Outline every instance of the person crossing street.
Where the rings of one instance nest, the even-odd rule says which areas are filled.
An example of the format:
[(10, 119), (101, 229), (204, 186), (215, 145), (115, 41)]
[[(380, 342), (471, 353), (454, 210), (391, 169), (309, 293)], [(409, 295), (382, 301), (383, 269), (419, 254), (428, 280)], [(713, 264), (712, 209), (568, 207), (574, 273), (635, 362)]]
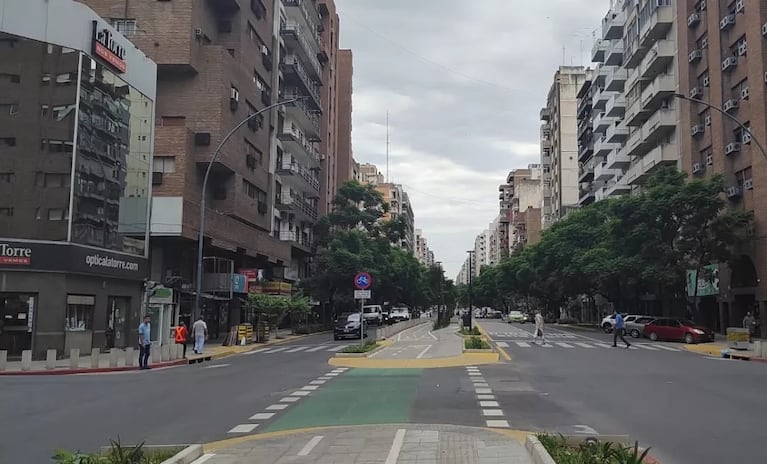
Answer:
[(617, 347), (617, 341), (619, 337), (622, 341), (626, 345), (627, 350), (631, 345), (624, 337), (625, 329), (625, 323), (623, 318), (621, 314), (614, 310), (615, 322), (613, 332), (613, 347)]
[(543, 329), (544, 327), (544, 320), (542, 316), (540, 311), (536, 311), (535, 318), (535, 334), (534, 338), (533, 343), (537, 343), (538, 336), (540, 337), (543, 345), (546, 345), (546, 341)]

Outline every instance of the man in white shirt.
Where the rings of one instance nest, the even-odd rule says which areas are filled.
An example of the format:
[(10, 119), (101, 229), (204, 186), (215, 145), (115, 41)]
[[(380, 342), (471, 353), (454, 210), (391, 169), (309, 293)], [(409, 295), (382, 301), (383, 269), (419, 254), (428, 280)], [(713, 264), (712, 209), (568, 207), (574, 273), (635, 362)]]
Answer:
[(540, 336), (542, 340), (542, 344), (545, 345), (546, 343), (545, 336), (543, 330), (544, 324), (544, 320), (542, 316), (540, 311), (537, 311), (535, 315), (535, 336), (533, 342), (536, 343), (539, 336)]
[(204, 343), (207, 337), (208, 331), (207, 326), (203, 319), (203, 315), (200, 315), (197, 321), (195, 321), (192, 327), (192, 333), (194, 340), (194, 352), (198, 354), (203, 354), (203, 349)]

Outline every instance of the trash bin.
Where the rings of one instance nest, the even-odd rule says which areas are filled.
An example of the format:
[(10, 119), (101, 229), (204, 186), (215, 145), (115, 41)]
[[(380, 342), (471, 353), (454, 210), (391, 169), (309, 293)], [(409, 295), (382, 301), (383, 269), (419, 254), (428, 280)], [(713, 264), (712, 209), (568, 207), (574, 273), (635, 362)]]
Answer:
[(733, 327), (728, 327), (726, 332), (727, 334), (727, 339), (728, 347), (732, 349), (741, 350), (745, 350), (749, 349), (749, 331), (748, 329)]

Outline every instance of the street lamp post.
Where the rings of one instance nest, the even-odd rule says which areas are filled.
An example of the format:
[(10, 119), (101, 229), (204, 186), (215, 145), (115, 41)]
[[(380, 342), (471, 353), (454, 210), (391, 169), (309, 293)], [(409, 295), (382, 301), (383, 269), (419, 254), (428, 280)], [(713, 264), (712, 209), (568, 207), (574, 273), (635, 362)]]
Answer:
[(469, 312), (473, 314), (472, 301), (472, 291), (473, 269), (473, 260), (474, 250), (468, 250), (467, 252), (469, 255), (469, 267), (468, 290), (468, 300)]
[(202, 276), (203, 254), (203, 248), (205, 225), (206, 201), (206, 189), (213, 164), (218, 157), (223, 146), (235, 133), (240, 128), (254, 118), (274, 108), (287, 104), (293, 103), (306, 97), (300, 97), (277, 102), (268, 106), (248, 116), (235, 126), (220, 142), (207, 166), (202, 185), (200, 207), (200, 220), (198, 236), (196, 270), (196, 287), (195, 302), (192, 321), (196, 320), (201, 313)]
[(440, 280), (439, 284), (440, 290), (440, 308), (438, 312), (438, 318), (440, 319), (446, 316), (447, 312), (444, 301), (444, 291), (443, 287), (444, 275), (444, 270), (442, 266), (442, 261), (438, 261), (434, 263), (439, 267), (440, 271)]
[(756, 144), (764, 157), (767, 161), (767, 152), (763, 146), (746, 125), (723, 109), (703, 100), (698, 99), (686, 96), (686, 95), (678, 93), (674, 93), (673, 96), (679, 99), (701, 104), (720, 113), (736, 123), (744, 132), (751, 136), (752, 141)]

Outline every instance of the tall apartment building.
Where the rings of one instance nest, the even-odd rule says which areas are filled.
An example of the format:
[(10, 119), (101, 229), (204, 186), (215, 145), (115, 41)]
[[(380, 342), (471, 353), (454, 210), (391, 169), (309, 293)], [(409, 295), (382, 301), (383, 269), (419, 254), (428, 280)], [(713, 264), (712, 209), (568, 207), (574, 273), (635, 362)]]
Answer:
[(353, 50), (343, 49), (338, 52), (337, 76), (338, 96), (336, 105), (338, 114), (338, 130), (339, 130), (336, 159), (336, 178), (339, 185), (355, 178), (355, 164), (352, 148), (352, 105), (353, 83)]
[(486, 229), (475, 237), (474, 247), (475, 275), (478, 275), (482, 267), (488, 265), (489, 261), (489, 250), (490, 230)]
[(404, 238), (399, 245), (413, 254), (415, 250), (415, 231), (414, 222), (415, 224), (413, 209), (407, 193), (400, 184), (386, 183), (380, 183), (376, 185), (377, 190), (381, 193), (385, 202), (389, 204), (390, 210), (384, 217), (385, 220), (395, 220), (399, 218), (403, 219), (406, 229)]
[(542, 222), (544, 228), (565, 215), (572, 208), (577, 207), (579, 198), (578, 179), (577, 102), (576, 96), (586, 78), (586, 69), (580, 66), (561, 66), (554, 75), (554, 81), (548, 94), (546, 106), (540, 111), (540, 117), (543, 122), (541, 129), (541, 140), (542, 190), (545, 194), (542, 202), (543, 218)]
[(359, 175), (361, 183), (368, 183), (376, 185), (385, 183), (384, 175), (379, 171), (376, 165), (368, 163), (364, 163), (359, 165)]
[(506, 187), (510, 192), (507, 200), (509, 224), (507, 250), (501, 250), (502, 259), (515, 251), (519, 250), (529, 243), (535, 243), (540, 239), (541, 221), (541, 215), (540, 206), (543, 200), (541, 179), (542, 175), (541, 164), (531, 164), (525, 169), (512, 170), (507, 177)]
[[(321, 157), (321, 186), (319, 204), (319, 214), (325, 214), (332, 209), (332, 203), (338, 184), (336, 174), (338, 158), (338, 121), (339, 115), (337, 102), (339, 98), (338, 86), (339, 82), (338, 63), (338, 58), (340, 27), (340, 20), (333, 1), (319, 3), (315, 6), (310, 6), (311, 0), (291, 0), (283, 4), (303, 7), (313, 19), (315, 11), (319, 11), (321, 18), (321, 23), (316, 25), (320, 38), (320, 50), (317, 56), (322, 67), (321, 98), (323, 109), (321, 120), (321, 139), (319, 146)], [(307, 28), (314, 25), (306, 24)]]
[(462, 265), (460, 270), (456, 277), (455, 281), (457, 285), (468, 285), (469, 281), (470, 281), (472, 272), (471, 268), (472, 260), (470, 257), (467, 257)]
[[(576, 96), (578, 103), (577, 111), (579, 175), (579, 205), (583, 206), (594, 203), (596, 192), (604, 185), (604, 181), (594, 179), (594, 169), (598, 160), (594, 156), (594, 140), (596, 135), (593, 131), (593, 117), (600, 113), (593, 111), (592, 100), (595, 93), (600, 91), (599, 87), (593, 84), (594, 71), (590, 69), (586, 69), (586, 80)], [(602, 46), (599, 40), (595, 45), (595, 49)], [(625, 111), (625, 96), (623, 102)]]
[(724, 176), (727, 200), (732, 208), (753, 211), (754, 221), (750, 241), (741, 249), (738, 257), (726, 265), (720, 265), (720, 294), (702, 298), (702, 306), (710, 324), (720, 330), (738, 324), (756, 301), (759, 305), (762, 327), (767, 319), (767, 281), (758, 271), (767, 268), (767, 235), (763, 232), (767, 226), (767, 160), (756, 142), (767, 148), (767, 115), (765, 111), (765, 83), (767, 77), (767, 4), (762, 1), (688, 1), (678, 3), (676, 19), (679, 25), (679, 93), (707, 102), (734, 117), (748, 128), (746, 132), (734, 120), (702, 104), (680, 100), (680, 140), (682, 169), (695, 177), (719, 174)]
[[(500, 213), (490, 224), (488, 228), (489, 232), (487, 240), (487, 256), (486, 265), (491, 266), (497, 265), (501, 260), (502, 255), (501, 248), (502, 231), (501, 225), (502, 223)], [(481, 271), (481, 266), (476, 268), (477, 276)]]
[(419, 262), (425, 266), (429, 267), (434, 266), (434, 254), (432, 250), (428, 247), (428, 241), (424, 235), (422, 229), (415, 229), (415, 255)]

